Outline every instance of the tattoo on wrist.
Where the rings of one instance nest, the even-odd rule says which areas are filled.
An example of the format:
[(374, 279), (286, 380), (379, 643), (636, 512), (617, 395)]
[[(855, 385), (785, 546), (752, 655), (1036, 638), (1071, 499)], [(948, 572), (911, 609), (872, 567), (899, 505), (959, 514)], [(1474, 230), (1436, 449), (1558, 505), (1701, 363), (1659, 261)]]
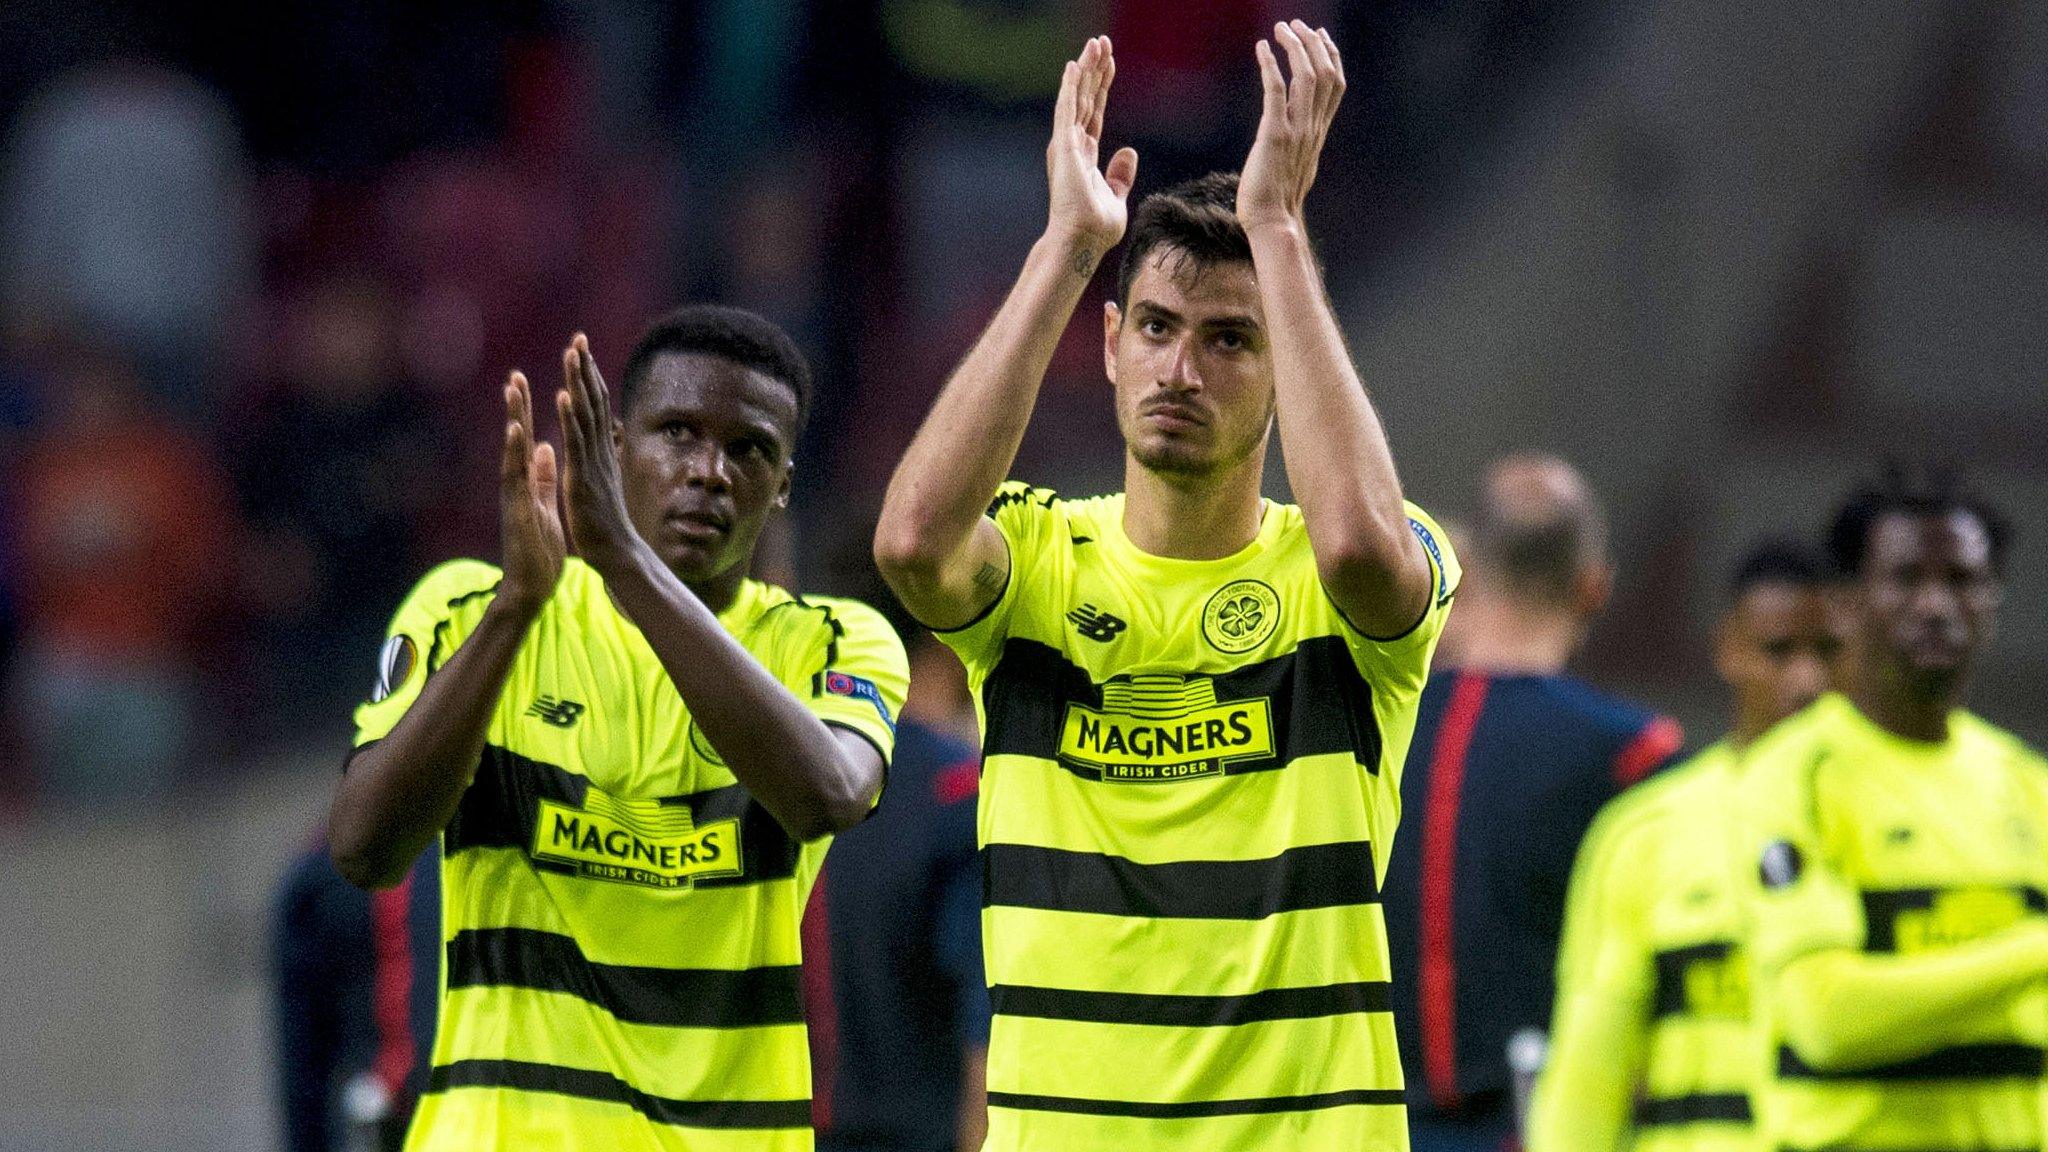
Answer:
[(1095, 255), (1091, 248), (1083, 247), (1074, 254), (1072, 265), (1074, 273), (1078, 276), (1085, 278), (1091, 275), (1095, 267)]
[(984, 563), (973, 578), (976, 586), (982, 588), (997, 588), (1004, 582), (1004, 574), (999, 567), (991, 563)]

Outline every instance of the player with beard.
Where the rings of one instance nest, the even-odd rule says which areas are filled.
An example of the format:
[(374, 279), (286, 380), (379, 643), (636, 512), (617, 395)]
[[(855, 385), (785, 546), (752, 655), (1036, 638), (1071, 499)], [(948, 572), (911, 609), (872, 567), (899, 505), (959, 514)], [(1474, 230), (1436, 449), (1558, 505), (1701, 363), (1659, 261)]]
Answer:
[(515, 372), (507, 388), (501, 487), (503, 569), (464, 559), (435, 568), (396, 612), (374, 695), (356, 711), (357, 745), (336, 792), (330, 821), (333, 856), (346, 877), (367, 887), (395, 884), (431, 837), (442, 835), (444, 990), (431, 1065), (408, 1149), (691, 1149), (802, 1152), (812, 1147), (809, 1065), (799, 988), (801, 914), (831, 834), (865, 817), (877, 798), (908, 676), (900, 641), (875, 611), (852, 601), (800, 597), (748, 577), (757, 537), (789, 495), (792, 456), (810, 400), (811, 374), (791, 340), (767, 320), (739, 310), (694, 305), (658, 321), (628, 357), (616, 411), (582, 336), (565, 351), (557, 409), (567, 441), (559, 504), (553, 446), (538, 442), (528, 384)]
[[(1303, 205), (1344, 86), (1341, 58), (1327, 34), (1298, 21), (1275, 27), (1274, 42), (1255, 46), (1265, 106), (1242, 174), (1216, 174), (1150, 195), (1135, 210), (1113, 300), (1104, 307), (1104, 364), (1125, 449), (1125, 492), (1081, 500), (1006, 481), (1052, 354), (1105, 252), (1123, 237), (1137, 156), (1125, 148), (1097, 169), (1103, 112), (1114, 69), (1108, 39), (1092, 40), (1063, 76), (1048, 153), (1051, 217), (1007, 300), (944, 389), (890, 484), (875, 542), (876, 560), (906, 605), (959, 652), (978, 696), (985, 748), (979, 822), (986, 870), (984, 950), (994, 1016), (987, 1069), (990, 1150), (1406, 1149), (1399, 1060), (1387, 1001), (1389, 961), (1377, 891), (1398, 814), (1398, 779), (1427, 667), (1459, 574), (1441, 530), (1404, 499), (1380, 420), (1348, 355), (1304, 226)], [(1297, 506), (1261, 500), (1264, 460), (1276, 421)]]
[(1847, 694), (1829, 694), (1766, 734), (1746, 755), (1738, 797), (1757, 1017), (1768, 1048), (1768, 1072), (1757, 1092), (1763, 1145), (1777, 1149), (1904, 1148), (1983, 1152), (2040, 1147), (2043, 1052), (2048, 1030), (2048, 764), (2014, 737), (1962, 708), (1969, 671), (1992, 634), (2010, 537), (2004, 517), (1950, 480), (1895, 471), (1845, 501), (1828, 536), (1831, 558), (1846, 581), (1854, 633)]

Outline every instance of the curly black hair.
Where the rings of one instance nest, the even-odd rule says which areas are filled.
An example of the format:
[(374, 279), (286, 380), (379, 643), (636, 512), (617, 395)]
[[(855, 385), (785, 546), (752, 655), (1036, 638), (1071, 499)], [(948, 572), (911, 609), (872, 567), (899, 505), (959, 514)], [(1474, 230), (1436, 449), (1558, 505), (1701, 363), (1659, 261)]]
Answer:
[(634, 395), (659, 356), (672, 353), (700, 353), (726, 359), (788, 385), (796, 398), (797, 416), (791, 441), (801, 436), (811, 408), (813, 388), (812, 369), (792, 338), (773, 322), (748, 310), (720, 305), (694, 304), (677, 308), (654, 322), (635, 344), (620, 380), (619, 412), (629, 411)]
[(1738, 600), (1752, 588), (1765, 584), (1781, 584), (1803, 589), (1819, 587), (1828, 580), (1829, 566), (1816, 548), (1800, 540), (1781, 536), (1767, 538), (1752, 545), (1733, 569), (1728, 586), (1729, 600)]
[(1859, 485), (1844, 499), (1833, 518), (1826, 537), (1827, 554), (1835, 573), (1846, 579), (1861, 575), (1874, 525), (1887, 515), (1938, 516), (1961, 512), (1977, 520), (1987, 533), (1992, 571), (2002, 576), (2013, 533), (2011, 523), (2002, 512), (1970, 487), (1954, 469), (1943, 467), (1914, 466), (1892, 463), (1877, 478)]

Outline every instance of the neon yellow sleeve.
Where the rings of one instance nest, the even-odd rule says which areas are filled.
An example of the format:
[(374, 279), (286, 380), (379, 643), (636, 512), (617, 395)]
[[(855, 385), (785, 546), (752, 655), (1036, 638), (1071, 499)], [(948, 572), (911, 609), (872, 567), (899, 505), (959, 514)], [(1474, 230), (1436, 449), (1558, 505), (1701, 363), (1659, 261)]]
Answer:
[(810, 602), (832, 608), (838, 633), (823, 665), (811, 678), (806, 706), (825, 723), (854, 731), (874, 745), (886, 764), (892, 755), (897, 722), (908, 691), (908, 669), (904, 648), (894, 629), (874, 609), (858, 601), (814, 596)]
[(501, 577), (498, 568), (476, 560), (453, 560), (439, 565), (422, 578), (395, 613), (379, 656), (375, 686), (355, 713), (357, 748), (386, 736), (418, 696), (428, 676), (449, 660), (479, 620)]
[(2048, 971), (2048, 923), (2029, 919), (1993, 936), (1933, 952), (1907, 955), (1875, 955), (1843, 949), (1812, 953), (1798, 959), (1778, 973), (1776, 990), (1785, 1040), (1806, 1063), (1822, 1071), (1850, 1070), (1909, 1059), (1958, 1044), (2014, 1040), (2040, 1043), (2048, 1027), (2038, 983)]
[(956, 652), (968, 672), (971, 684), (978, 685), (1000, 657), (1017, 602), (1040, 581), (1040, 569), (1060, 542), (1064, 541), (1065, 512), (1054, 491), (1013, 480), (1002, 484), (987, 513), (1002, 535), (1009, 552), (1009, 574), (1003, 590), (978, 618), (957, 628), (933, 631), (936, 637)]
[(1858, 891), (1838, 870), (1819, 831), (1819, 786), (1811, 768), (1757, 762), (1746, 780), (1744, 816), (1753, 863), (1741, 870), (1748, 877), (1754, 975), (1760, 992), (1774, 1004), (1783, 1039), (1806, 1064), (1821, 1071), (1850, 1070), (1909, 1059), (1961, 1043), (2022, 1039), (2035, 1015), (2024, 992), (2048, 975), (2048, 922), (2032, 917), (1994, 935), (1932, 952), (1876, 955), (1862, 950), (1866, 929)]
[(1558, 986), (1547, 1060), (1539, 1078), (1525, 1138), (1527, 1152), (1612, 1152), (1625, 1146), (1645, 1058), (1648, 1009), (1654, 981), (1651, 951), (1640, 930), (1639, 902), (1630, 882), (1626, 845), (1632, 829), (1639, 826), (1640, 797), (1632, 793), (1610, 803), (1583, 840), (1571, 879), (1558, 964)]

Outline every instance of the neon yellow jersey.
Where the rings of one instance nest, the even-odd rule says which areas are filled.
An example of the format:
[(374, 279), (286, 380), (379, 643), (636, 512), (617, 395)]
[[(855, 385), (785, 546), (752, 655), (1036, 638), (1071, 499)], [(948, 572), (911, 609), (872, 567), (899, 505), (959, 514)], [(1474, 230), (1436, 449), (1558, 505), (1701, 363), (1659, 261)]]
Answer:
[(1427, 611), (1403, 636), (1375, 641), (1348, 627), (1322, 588), (1298, 508), (1267, 502), (1255, 541), (1230, 558), (1197, 562), (1148, 556), (1124, 536), (1122, 495), (1073, 502), (1012, 482), (990, 508), (1011, 552), (1009, 585), (980, 620), (943, 636), (961, 656), (977, 694), (986, 743), (978, 825), (987, 869), (984, 942), (994, 1017), (988, 1062), (989, 1152), (1091, 1152), (1406, 1149), (1401, 1073), (1388, 1001), (1389, 962), (1377, 886), (1398, 816), (1399, 778), (1430, 656), (1458, 579), (1457, 562), (1432, 521), (1410, 508), (1436, 581)]
[(1573, 873), (1558, 964), (1558, 995), (1548, 1061), (1539, 1085), (1529, 1144), (1530, 1152), (1748, 1152), (1756, 1146), (1749, 1093), (1755, 1070), (1738, 882), (1734, 810), (1737, 756), (1725, 741), (1610, 801), (1584, 839)]
[[(596, 572), (573, 558), (519, 651), (487, 733), (485, 752), (455, 816), (444, 832), (442, 997), (430, 1078), (406, 1144), (410, 1151), (524, 1149), (794, 1152), (811, 1148), (809, 1055), (799, 999), (799, 918), (829, 841), (797, 842), (741, 787), (696, 726), (642, 633), (612, 605)], [(719, 622), (824, 721), (864, 735), (887, 757), (908, 678), (904, 652), (892, 629), (869, 607), (845, 600), (805, 599), (749, 580)], [(461, 560), (437, 568), (415, 590), (393, 620), (377, 697), (356, 713), (358, 746), (387, 734), (478, 621), (500, 577), (492, 566)]]
[(1876, 726), (1841, 695), (1828, 695), (1771, 731), (1746, 755), (1740, 807), (1750, 862), (1741, 872), (1751, 909), (1751, 947), (1767, 1073), (1759, 1089), (1759, 1120), (1774, 1147), (1800, 1150), (1838, 1147), (1938, 1149), (1974, 1152), (2040, 1147), (2043, 1051), (2002, 1034), (1902, 1062), (1845, 1072), (1811, 1069), (1782, 1038), (1775, 999), (1775, 977), (1793, 959), (1827, 949), (1899, 954), (1937, 950), (1981, 938), (2048, 909), (2048, 766), (2014, 737), (1963, 711), (1951, 716), (1949, 739), (1936, 745), (1903, 739)]

